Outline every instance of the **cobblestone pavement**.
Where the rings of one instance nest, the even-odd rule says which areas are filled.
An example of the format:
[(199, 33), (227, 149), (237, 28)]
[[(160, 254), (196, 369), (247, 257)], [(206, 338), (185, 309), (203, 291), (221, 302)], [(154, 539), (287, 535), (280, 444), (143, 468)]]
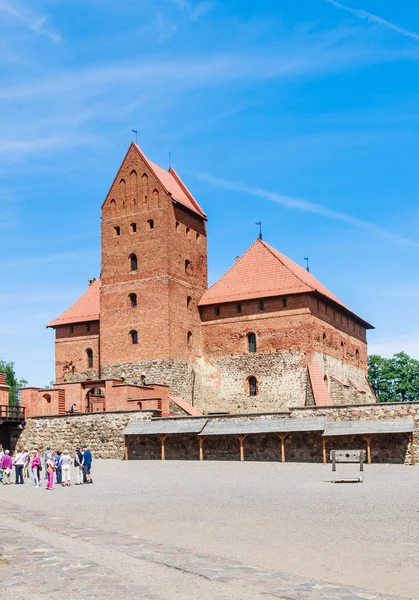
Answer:
[[(27, 534), (15, 527), (20, 524), (47, 534), (54, 534), (77, 541), (80, 551), (89, 546), (91, 555), (95, 557), (101, 549), (111, 550), (115, 559), (129, 557), (141, 563), (154, 563), (223, 584), (231, 590), (231, 597), (238, 597), (234, 588), (255, 592), (254, 597), (277, 598), (284, 600), (396, 600), (395, 596), (367, 592), (355, 587), (310, 580), (273, 571), (256, 568), (217, 557), (151, 542), (136, 536), (80, 524), (76, 521), (40, 511), (4, 502), (2, 506), (2, 520), (0, 524), (0, 579), (3, 593), (8, 592), (9, 599), (21, 597), (33, 598), (42, 597), (85, 599), (134, 598), (149, 600), (165, 600), (166, 596), (154, 594), (152, 589), (130, 582), (129, 573), (121, 581), (121, 577), (92, 560), (86, 561), (65, 551), (59, 552), (55, 546), (42, 542), (34, 535)], [(224, 598), (230, 597), (227, 590)]]

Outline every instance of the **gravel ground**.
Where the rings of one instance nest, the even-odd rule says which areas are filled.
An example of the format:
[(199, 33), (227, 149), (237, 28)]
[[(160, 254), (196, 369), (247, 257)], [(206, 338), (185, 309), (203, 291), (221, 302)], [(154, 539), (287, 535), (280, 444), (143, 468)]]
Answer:
[[(64, 519), (64, 513), (81, 524), (92, 525), (105, 531), (118, 531), (172, 547), (184, 548), (194, 553), (203, 553), (231, 561), (315, 580), (320, 580), (360, 587), (372, 591), (419, 599), (419, 559), (418, 526), (419, 469), (398, 465), (373, 465), (366, 467), (364, 484), (331, 484), (331, 466), (302, 464), (207, 462), (112, 461), (95, 461), (93, 470), (94, 484), (47, 491), (29, 486), (0, 486), (1, 505), (30, 506)], [(256, 600), (260, 594), (229, 589), (223, 592), (223, 584), (205, 581), (198, 584), (191, 574), (183, 574), (186, 586), (196, 586), (196, 593), (182, 593), (182, 579), (176, 580), (171, 591), (169, 577), (165, 598), (238, 598)], [(57, 534), (44, 533), (56, 548), (62, 543), (64, 551), (71, 552), (70, 541)], [(12, 525), (39, 537), (35, 526), (16, 523)], [(151, 583), (155, 578), (150, 571), (164, 568), (150, 563), (145, 570)], [(349, 466), (346, 471), (356, 472), (356, 466)]]

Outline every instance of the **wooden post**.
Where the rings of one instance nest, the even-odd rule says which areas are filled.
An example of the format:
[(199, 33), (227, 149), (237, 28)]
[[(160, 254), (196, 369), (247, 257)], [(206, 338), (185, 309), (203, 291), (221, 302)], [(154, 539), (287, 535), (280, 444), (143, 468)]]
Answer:
[(371, 443), (372, 439), (376, 436), (363, 436), (363, 437), (367, 444), (367, 463), (370, 464), (371, 464)]
[(204, 460), (203, 453), (203, 444), (205, 437), (203, 436), (204, 437), (199, 437), (199, 460), (202, 461)]
[(129, 459), (128, 448), (128, 437), (126, 434), (124, 437), (125, 447), (124, 456), (124, 460), (128, 460)]
[(411, 436), (410, 440), (411, 444), (411, 465), (414, 466), (415, 466), (415, 455), (414, 436), (414, 432), (411, 432)]
[(168, 434), (164, 434), (159, 436), (161, 441), (161, 460), (164, 461), (165, 459), (165, 439), (167, 438)]
[(281, 462), (284, 463), (285, 463), (285, 441), (286, 437), (290, 434), (286, 433), (278, 433), (277, 435), (280, 437), (281, 441)]
[(244, 460), (244, 448), (243, 444), (244, 440), (247, 436), (248, 435), (238, 435), (236, 436), (239, 440), (240, 444), (240, 461), (243, 462)]
[(323, 464), (327, 464), (327, 452), (326, 447), (327, 441), (325, 437), (322, 437), (323, 458)]

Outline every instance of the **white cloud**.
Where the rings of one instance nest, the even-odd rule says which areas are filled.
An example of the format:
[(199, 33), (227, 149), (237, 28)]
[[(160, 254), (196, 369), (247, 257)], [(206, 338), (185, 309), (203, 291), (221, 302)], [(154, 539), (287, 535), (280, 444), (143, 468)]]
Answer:
[(419, 41), (419, 34), (406, 29), (388, 21), (378, 16), (368, 12), (364, 10), (354, 9), (340, 3), (335, 0), (323, 0), (326, 2), (334, 6), (339, 9), (346, 11), (361, 19), (367, 20), (368, 22), (382, 26), (392, 30), (406, 37)]
[(413, 240), (382, 228), (372, 222), (360, 219), (348, 214), (330, 209), (323, 205), (310, 202), (304, 199), (282, 195), (240, 183), (216, 177), (206, 173), (194, 173), (197, 177), (211, 185), (222, 188), (244, 193), (256, 197), (270, 200), (288, 208), (298, 210), (323, 216), (329, 219), (343, 222), (357, 228), (372, 231), (396, 243), (407, 246), (419, 247), (419, 242)]
[(31, 10), (21, 7), (23, 8), (18, 9), (15, 4), (13, 7), (7, 0), (0, 0), (0, 12), (1, 12), (22, 23), (27, 29), (47, 38), (54, 42), (58, 42), (62, 39), (60, 35), (50, 29), (47, 25), (47, 17), (43, 15), (41, 16), (36, 14)]

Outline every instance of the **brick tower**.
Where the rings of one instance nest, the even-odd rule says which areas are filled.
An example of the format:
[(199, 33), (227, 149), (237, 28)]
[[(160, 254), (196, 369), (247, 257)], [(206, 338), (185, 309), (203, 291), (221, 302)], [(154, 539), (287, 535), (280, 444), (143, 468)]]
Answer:
[(102, 264), (100, 306), (100, 361), (102, 377), (124, 376), (127, 381), (138, 381), (143, 371), (148, 379), (166, 383), (186, 398), (191, 398), (194, 377), (191, 364), (199, 353), (201, 345), (200, 321), (198, 303), (207, 286), (207, 262), (206, 217), (196, 201), (173, 169), (166, 171), (148, 160), (137, 145), (132, 142), (102, 207)]

